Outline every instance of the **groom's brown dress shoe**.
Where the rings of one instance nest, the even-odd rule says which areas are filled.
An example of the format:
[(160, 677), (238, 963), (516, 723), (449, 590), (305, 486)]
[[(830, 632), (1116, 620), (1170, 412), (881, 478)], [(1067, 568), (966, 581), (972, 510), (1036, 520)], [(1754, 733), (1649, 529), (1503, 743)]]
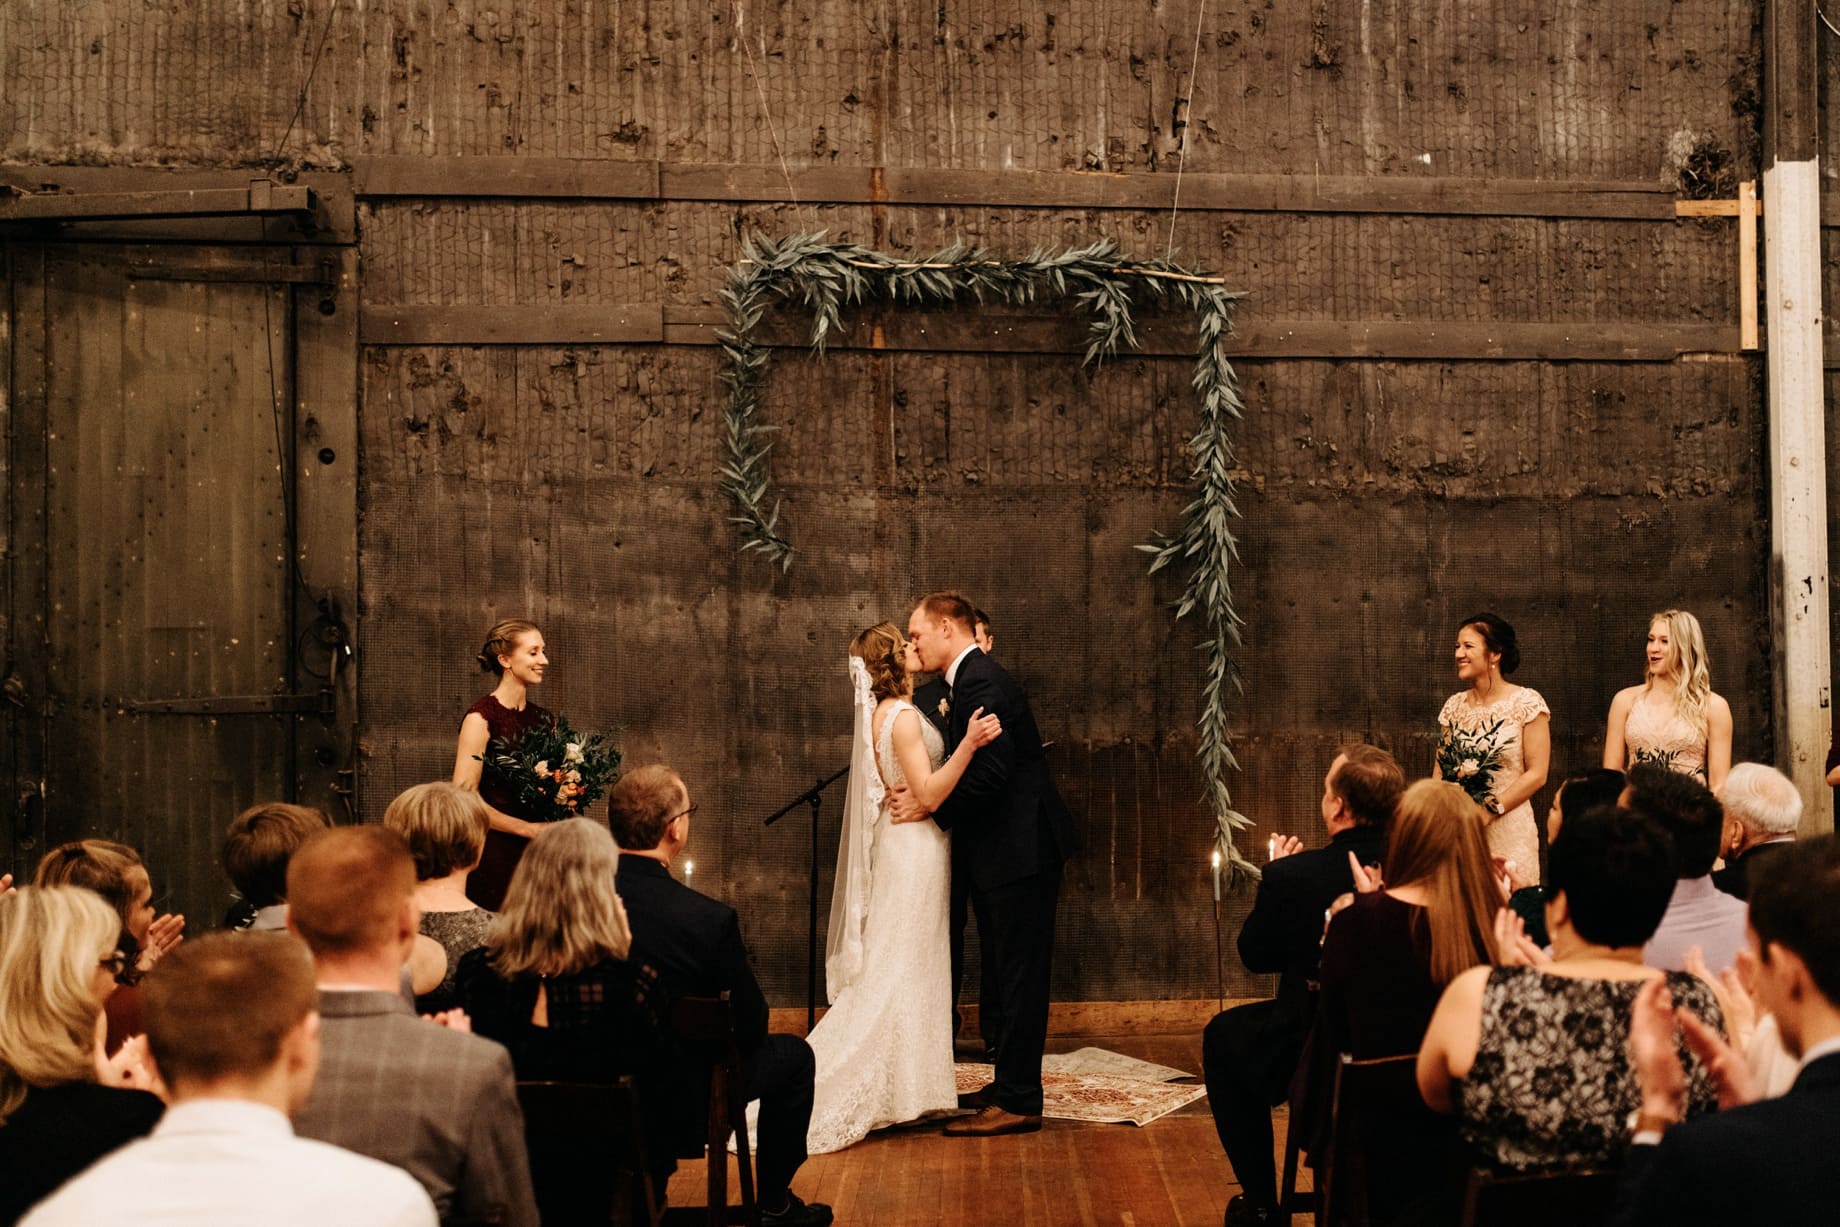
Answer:
[(962, 1109), (982, 1109), (990, 1105), (989, 1094), (992, 1083), (987, 1084), (973, 1091), (960, 1094), (957, 1098), (958, 1106)]
[(946, 1126), (943, 1132), (948, 1136), (961, 1137), (986, 1137), (1037, 1132), (1043, 1127), (1040, 1115), (1020, 1115), (1009, 1112), (994, 1104), (990, 1104), (970, 1118), (956, 1121)]

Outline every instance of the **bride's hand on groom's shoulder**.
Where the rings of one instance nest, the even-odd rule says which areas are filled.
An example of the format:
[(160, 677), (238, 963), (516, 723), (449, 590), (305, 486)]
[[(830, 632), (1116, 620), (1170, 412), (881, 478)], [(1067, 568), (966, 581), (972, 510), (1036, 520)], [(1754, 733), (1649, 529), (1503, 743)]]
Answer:
[(899, 788), (889, 792), (888, 802), (891, 816), (890, 821), (897, 824), (924, 821), (931, 817), (931, 813), (917, 800), (909, 789)]
[(964, 740), (975, 749), (995, 741), (1002, 733), (1001, 721), (995, 714), (984, 715), (984, 708), (979, 707), (974, 712), (969, 722)]

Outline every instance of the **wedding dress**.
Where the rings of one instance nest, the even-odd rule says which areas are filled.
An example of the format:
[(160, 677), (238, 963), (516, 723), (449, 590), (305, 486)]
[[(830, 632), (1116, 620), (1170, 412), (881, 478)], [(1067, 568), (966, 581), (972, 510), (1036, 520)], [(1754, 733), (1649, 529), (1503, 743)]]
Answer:
[(933, 769), (945, 759), (941, 734), (909, 703), (898, 700), (877, 737), (871, 733), (874, 704), (860, 661), (851, 658), (857, 693), (857, 735), (826, 965), (831, 1008), (808, 1036), (815, 1058), (814, 1106), (807, 1145), (811, 1154), (831, 1153), (861, 1140), (871, 1130), (956, 1107), (948, 934), (950, 837), (930, 821), (891, 824), (885, 792), (907, 782), (893, 747), (893, 727), (904, 712), (914, 712)]

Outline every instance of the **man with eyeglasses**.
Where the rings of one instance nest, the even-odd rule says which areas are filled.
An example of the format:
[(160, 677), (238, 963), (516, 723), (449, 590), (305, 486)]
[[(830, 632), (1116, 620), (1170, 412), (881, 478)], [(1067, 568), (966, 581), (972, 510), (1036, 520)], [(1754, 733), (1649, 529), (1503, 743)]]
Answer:
[[(625, 773), (609, 795), (609, 827), (622, 853), (615, 883), (632, 931), (631, 959), (656, 971), (661, 986), (673, 997), (729, 994), (749, 1098), (760, 1100), (756, 1162), (760, 1217), (763, 1227), (824, 1227), (833, 1220), (829, 1206), (803, 1203), (790, 1189), (792, 1178), (807, 1156), (806, 1139), (813, 1105), (814, 1059), (809, 1045), (800, 1037), (767, 1033), (768, 1006), (752, 971), (735, 909), (674, 880), (669, 869), (685, 848), (696, 809), (680, 776), (669, 767), (654, 764)], [(671, 1122), (670, 1133), (682, 1154), (700, 1154), (703, 1140), (701, 1120)], [(697, 1108), (706, 1102), (707, 1071), (684, 1070), (679, 1100)], [(651, 1156), (664, 1176), (673, 1167), (662, 1154)]]

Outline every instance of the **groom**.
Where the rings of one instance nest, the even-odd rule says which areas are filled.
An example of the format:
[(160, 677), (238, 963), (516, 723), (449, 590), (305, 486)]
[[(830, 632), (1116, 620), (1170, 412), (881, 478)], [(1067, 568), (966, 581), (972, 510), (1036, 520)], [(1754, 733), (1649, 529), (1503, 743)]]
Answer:
[[(1063, 863), (1078, 846), (1073, 821), (1050, 778), (1035, 721), (1023, 690), (975, 644), (973, 606), (955, 593), (935, 593), (922, 598), (910, 614), (908, 636), (923, 669), (943, 672), (949, 687), (948, 752), (962, 740), (974, 710), (1000, 717), (1003, 734), (979, 750), (951, 794), (930, 817), (954, 836), (954, 873), (968, 873), (972, 898), (989, 929), (979, 931), (986, 957), (991, 962), (1000, 1019), (995, 1074), (979, 1113), (944, 1130), (952, 1136), (990, 1136), (1040, 1130), (1042, 1101), (1041, 1066), (1047, 1027), (1053, 933)], [(893, 822), (919, 821), (929, 816), (905, 789), (892, 796)]]

